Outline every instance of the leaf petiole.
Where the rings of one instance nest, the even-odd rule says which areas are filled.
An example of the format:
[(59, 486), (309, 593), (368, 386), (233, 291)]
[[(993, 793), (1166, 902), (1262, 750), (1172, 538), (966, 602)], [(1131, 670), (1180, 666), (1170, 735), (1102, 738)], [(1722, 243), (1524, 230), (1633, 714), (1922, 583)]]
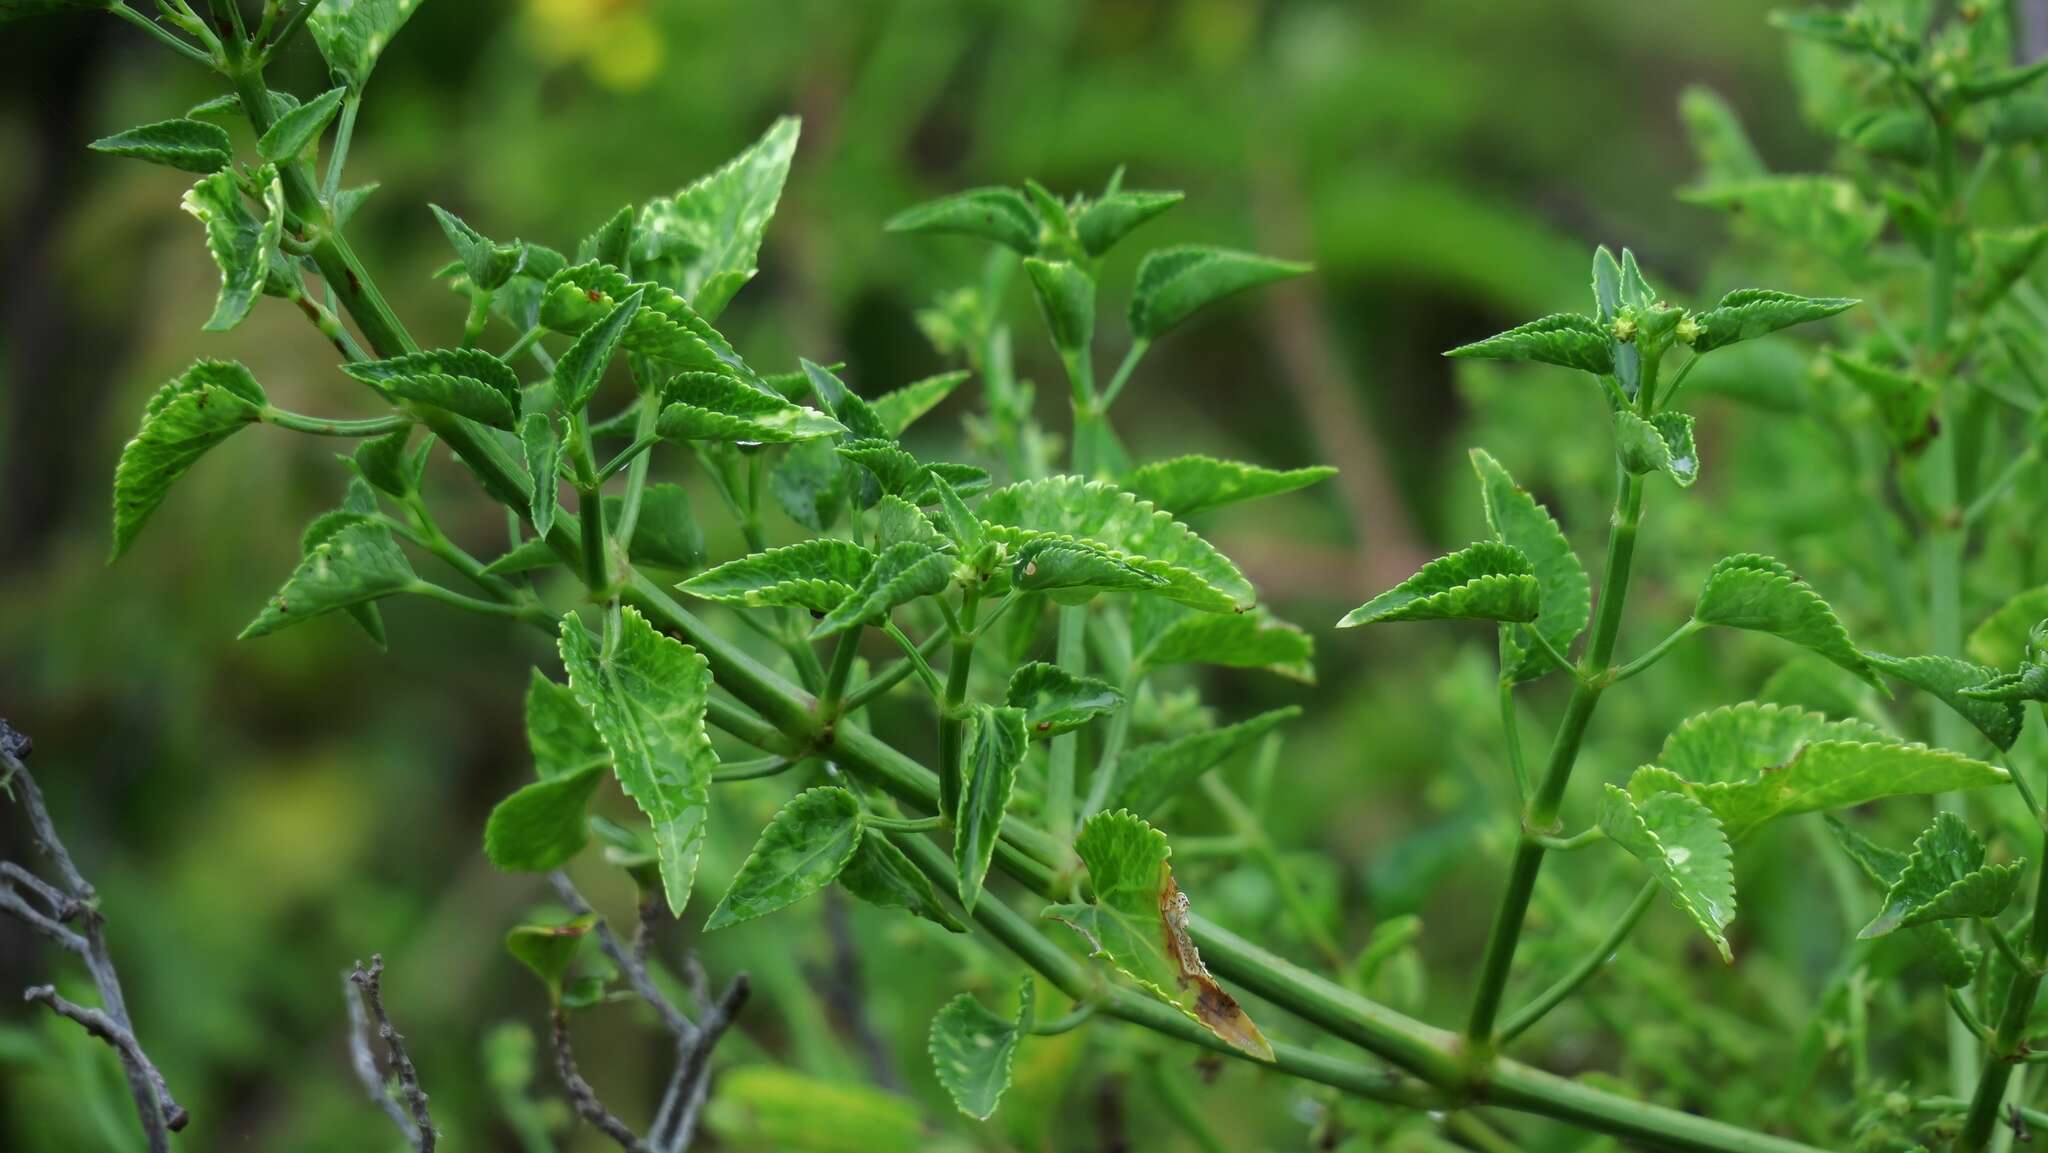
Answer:
[(409, 427), (413, 422), (411, 416), (401, 413), (381, 417), (358, 419), (334, 419), (313, 417), (267, 406), (259, 419), (282, 428), (312, 435), (343, 438), (364, 438), (380, 436)]
[(1617, 683), (1629, 679), (1654, 665), (1679, 643), (1705, 627), (1696, 619), (1690, 618), (1652, 648), (1634, 660), (1615, 670), (1610, 683)]

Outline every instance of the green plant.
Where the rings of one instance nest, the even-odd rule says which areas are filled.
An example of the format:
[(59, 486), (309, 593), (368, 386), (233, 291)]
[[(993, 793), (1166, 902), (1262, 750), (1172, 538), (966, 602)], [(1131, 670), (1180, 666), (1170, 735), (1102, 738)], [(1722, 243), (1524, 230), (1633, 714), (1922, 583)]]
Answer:
[[(1977, 238), (1975, 273), (1959, 275), (1954, 117), (1977, 102), (2014, 117), (2036, 69), (2000, 72), (1963, 17), (1925, 54), (1877, 14), (1802, 16), (1793, 25), (1893, 68), (1929, 123), (1877, 113), (1852, 138), (1887, 164), (1933, 164), (1941, 202), (1925, 212), (1930, 288), (1917, 378), (1887, 319), (1864, 349), (1830, 358), (1901, 453), (1926, 458), (1931, 656), (1899, 658), (1860, 648), (1815, 589), (1778, 560), (1741, 552), (1710, 567), (1687, 619), (1630, 661), (1616, 658), (1647, 491), (1702, 477), (1693, 417), (1674, 405), (1708, 353), (1845, 312), (1856, 301), (1743, 288), (1692, 311), (1653, 291), (1631, 254), (1595, 254), (1591, 313), (1548, 316), (1451, 354), (1556, 365), (1592, 376), (1611, 424), (1616, 496), (1599, 594), (1550, 513), (1484, 450), (1471, 457), (1491, 537), (1439, 559), (1345, 617), (1344, 625), (1451, 619), (1498, 622), (1499, 702), (1522, 812), (1512, 862), (1462, 1032), (1450, 1034), (1372, 1001), (1358, 988), (1402, 943), (1389, 929), (1351, 966), (1261, 825), (1289, 708), (1210, 728), (1161, 685), (1177, 665), (1208, 664), (1308, 675), (1310, 635), (1265, 612), (1239, 568), (1176, 517), (1301, 489), (1329, 476), (1191, 456), (1134, 465), (1110, 416), (1149, 348), (1199, 309), (1305, 268), (1216, 247), (1161, 248), (1136, 267), (1123, 358), (1097, 385), (1098, 290), (1107, 254), (1180, 196), (1123, 189), (1063, 199), (1037, 184), (963, 192), (901, 213), (892, 231), (967, 234), (995, 245), (982, 283), (946, 297), (921, 319), (983, 381), (969, 464), (920, 457), (903, 434), (969, 377), (953, 372), (865, 398), (825, 365), (762, 374), (714, 326), (749, 278), (798, 142), (790, 119), (709, 177), (605, 220), (568, 255), (538, 243), (494, 240), (435, 207), (456, 258), (441, 273), (467, 306), (451, 345), (423, 348), (388, 306), (345, 235), (368, 190), (341, 187), (349, 141), (376, 55), (411, 14), (409, 3), (267, 5), (253, 28), (232, 0), (165, 0), (161, 22), (107, 5), (228, 81), (231, 95), (94, 146), (199, 174), (187, 199), (223, 277), (208, 329), (233, 329), (266, 294), (302, 311), (389, 414), (342, 421), (280, 410), (240, 364), (200, 361), (156, 394), (114, 480), (116, 556), (204, 452), (251, 423), (358, 441), (343, 506), (307, 528), (302, 562), (245, 636), (340, 612), (383, 644), (378, 601), (408, 593), (531, 625), (552, 638), (567, 683), (535, 670), (525, 710), (537, 779), (501, 802), (483, 833), (486, 856), (504, 870), (548, 874), (567, 914), (517, 926), (506, 944), (547, 989), (555, 1070), (579, 1115), (627, 1150), (686, 1148), (708, 1094), (711, 1051), (747, 996), (744, 978), (716, 1001), (694, 980), (695, 1019), (675, 1007), (645, 934), (690, 909), (718, 785), (799, 780), (703, 922), (709, 932), (771, 914), (830, 887), (997, 946), (1045, 979), (1023, 978), (1015, 1016), (957, 998), (931, 1024), (935, 1074), (964, 1114), (997, 1110), (1019, 1049), (1103, 1017), (1387, 1106), (1444, 1114), (1452, 1137), (1483, 1149), (1511, 1146), (1501, 1112), (1527, 1113), (1658, 1148), (1755, 1152), (1814, 1146), (1534, 1070), (1503, 1050), (1596, 974), (1663, 890), (1726, 959), (1736, 902), (1732, 847), (1777, 818), (2026, 781), (1966, 751), (1972, 727), (2002, 754), (2021, 734), (2024, 701), (2048, 697), (2048, 645), (2023, 598), (1987, 624), (1983, 664), (1960, 659), (1963, 533), (2035, 467), (2039, 432), (1960, 509), (1953, 438), (1927, 422), (1962, 387), (1953, 354), (1992, 327), (2023, 343), (2031, 326), (1999, 312), (2043, 245), (2039, 234)], [(1867, 938), (1903, 933), (1932, 958), (1985, 1069), (1963, 1114), (1960, 1148), (1985, 1145), (2023, 1046), (2048, 944), (2048, 916), (2018, 945), (1998, 923), (2022, 876), (1951, 810), (1904, 855), (1835, 823), (1842, 849), (1886, 890)], [(1565, 793), (1604, 695), (1711, 627), (1776, 635), (1872, 686), (1900, 679), (1938, 700), (1936, 743), (1913, 743), (1868, 720), (1754, 702), (1708, 711), (1674, 732), (1654, 762), (1604, 789), (1591, 825), (1568, 834)], [(1512, 1013), (1501, 1012), (1545, 858), (1605, 841), (1619, 845), (1650, 877), (1592, 955)], [(1335, 976), (1312, 973), (1194, 914), (1161, 825), (1199, 788)], [(571, 1014), (621, 996), (649, 1004), (678, 1044), (664, 1105), (643, 1134), (602, 1105), (570, 1053)], [(1758, 179), (1700, 194), (1836, 246), (1848, 281), (1874, 238), (1833, 183)], [(1013, 365), (1000, 301), (1021, 270), (1072, 397), (1067, 470)], [(427, 463), (438, 442), (511, 514), (512, 540), (488, 562), (449, 537), (430, 510), (448, 494)], [(435, 1143), (418, 1076), (381, 1011), (375, 965), (352, 976), (351, 1008), (377, 1017), (400, 1090), (389, 1093), (357, 1029), (364, 1080), (415, 1149)], [(560, 871), (596, 838), (640, 896), (637, 934), (623, 943)], [(684, 447), (749, 550), (712, 566), (685, 487), (653, 480), (654, 449)], [(1535, 773), (1522, 763), (1516, 692), (1549, 677), (1570, 685), (1549, 757)], [(264, 67), (305, 25), (338, 85), (303, 103), (267, 87)], [(1860, 1142), (1904, 1112), (1947, 1113), (1944, 1097), (1895, 1102), (1864, 1077)], [(1213, 769), (1255, 749), (1258, 785), (1247, 800)], [(640, 815), (631, 826), (590, 812), (610, 778)], [(258, 163), (239, 166), (223, 114), (247, 121)], [(1159, 1095), (1201, 1140), (1202, 1115), (1168, 1079)], [(921, 691), (929, 708), (913, 725), (878, 707)], [(432, 559), (463, 591), (422, 577), (413, 558)], [(778, 546), (776, 510), (807, 533)], [(1233, 988), (1300, 1020), (1285, 1027)], [(1958, 298), (1972, 311), (1961, 340), (1951, 333)], [(912, 755), (929, 729), (935, 769)]]

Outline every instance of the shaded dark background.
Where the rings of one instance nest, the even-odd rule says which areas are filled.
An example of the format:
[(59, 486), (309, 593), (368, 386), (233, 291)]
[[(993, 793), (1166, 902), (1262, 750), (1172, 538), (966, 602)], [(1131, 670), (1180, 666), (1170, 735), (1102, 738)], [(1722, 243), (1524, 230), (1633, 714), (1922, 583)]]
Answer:
[[(1627, 244), (1676, 299), (1721, 287), (1722, 222), (1673, 198), (1695, 167), (1676, 109), (1681, 88), (1705, 83), (1733, 102), (1775, 168), (1817, 167), (1828, 151), (1802, 124), (1765, 3), (1225, 0), (1025, 3), (428, 0), (378, 66), (355, 138), (349, 182), (382, 181), (351, 235), (400, 311), (426, 340), (454, 340), (463, 304), (429, 278), (449, 254), (424, 204), (444, 203), (485, 232), (568, 247), (620, 205), (672, 190), (736, 152), (783, 112), (805, 117), (803, 141), (756, 280), (721, 325), (755, 364), (844, 360), (853, 386), (872, 394), (942, 368), (912, 313), (975, 274), (975, 245), (883, 234), (887, 215), (944, 190), (1034, 176), (1058, 191), (1096, 189), (1120, 163), (1132, 187), (1185, 188), (1189, 201), (1127, 245), (1106, 276), (1119, 293), (1143, 247), (1196, 239), (1314, 261), (1313, 278), (1208, 312), (1153, 353), (1118, 409), (1136, 453), (1207, 451), (1275, 466), (1338, 463), (1338, 482), (1204, 524), (1284, 614), (1319, 631), (1318, 686), (1216, 673), (1224, 715), (1300, 701), (1274, 831), (1355, 947), (1388, 918), (1420, 911), (1429, 930), (1385, 996), (1443, 1018), (1466, 982), (1507, 835), (1487, 642), (1473, 633), (1329, 634), (1323, 626), (1428, 554), (1481, 531), (1464, 447), (1483, 442), (1554, 504), (1589, 556), (1603, 530), (1607, 445), (1595, 395), (1544, 373), (1454, 372), (1439, 351), (1545, 311), (1582, 308), (1591, 246)], [(517, 712), (529, 666), (553, 660), (538, 637), (422, 604), (387, 605), (392, 651), (379, 655), (339, 617), (251, 643), (233, 638), (295, 562), (299, 527), (337, 499), (344, 477), (321, 443), (256, 428), (213, 453), (182, 482), (128, 557), (107, 567), (111, 467), (149, 392), (197, 355), (241, 358), (282, 406), (334, 416), (364, 412), (315, 332), (274, 302), (228, 337), (199, 334), (215, 283), (176, 173), (87, 153), (85, 142), (213, 96), (208, 77), (113, 19), (51, 18), (0, 35), (0, 713), (37, 739), (34, 767), (106, 907), (138, 1024), (196, 1118), (186, 1149), (362, 1150), (396, 1147), (344, 1065), (339, 971), (377, 949), (452, 1150), (518, 1148), (485, 1069), (516, 1069), (518, 1025), (540, 1019), (539, 995), (498, 943), (540, 886), (489, 870), (479, 850), (484, 814), (529, 773)], [(734, 930), (704, 946), (714, 976), (748, 968), (760, 992), (729, 1052), (870, 1093), (873, 1129), (764, 1139), (727, 1119), (729, 1147), (876, 1148), (931, 1146), (1105, 1147), (1106, 1109), (1130, 1109), (1138, 1148), (1174, 1146), (1137, 1103), (1099, 1102), (1121, 1068), (1073, 1085), (1078, 1039), (1033, 1048), (999, 1128), (957, 1125), (923, 1058), (924, 1022), (943, 997), (1013, 980), (982, 953), (858, 909), (835, 939), (821, 906)], [(1644, 569), (1681, 574), (1640, 597), (1646, 615), (1686, 599), (1696, 564), (1724, 536), (1825, 568), (1832, 506), (1768, 480), (1798, 429), (1736, 438), (1710, 402), (1702, 430), (1710, 476), (1694, 502), (1653, 511)], [(103, 1055), (63, 1027), (0, 1007), (0, 1145), (32, 1151), (139, 1148)], [(1609, 780), (1645, 755), (1674, 718), (1752, 689), (1766, 663), (1743, 647), (1678, 658), (1671, 680), (1613, 708), (1611, 742), (1588, 753)], [(1304, 1148), (1319, 1098), (1237, 1076), (1216, 1122), (1251, 1147)], [(656, 1036), (623, 1011), (589, 1025), (585, 1069), (629, 1112), (651, 1094)], [(1744, 930), (1769, 935), (1789, 968), (1836, 943), (1802, 929), (1796, 887), (1780, 898), (1745, 890)], [(725, 878), (780, 794), (736, 790), (704, 871)], [(442, 521), (463, 540), (495, 540), (501, 515), (437, 460)], [(1205, 911), (1250, 930), (1275, 916), (1257, 877), (1221, 872), (1203, 897)], [(1014, 301), (1022, 362), (1060, 430), (1058, 370), (1025, 302)], [(0, 994), (63, 968), (9, 922), (0, 926)], [(305, 39), (271, 79), (304, 95), (327, 87)], [(1741, 364), (1765, 392), (1800, 371), (1790, 353)], [(1708, 988), (1732, 1001), (1777, 995), (1714, 971)], [(1624, 901), (1635, 881), (1601, 872), (1587, 903)], [(707, 510), (715, 557), (734, 554), (737, 536)], [(946, 436), (967, 406), (956, 399), (922, 427)], [(1564, 1062), (1600, 1064), (1598, 1041), (1561, 1046)]]

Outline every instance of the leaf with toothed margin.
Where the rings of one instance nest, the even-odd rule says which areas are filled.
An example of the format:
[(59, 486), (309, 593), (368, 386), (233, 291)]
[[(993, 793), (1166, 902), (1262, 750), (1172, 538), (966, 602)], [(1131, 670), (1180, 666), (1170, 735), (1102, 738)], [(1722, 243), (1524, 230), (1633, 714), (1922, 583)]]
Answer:
[[(1591, 604), (1590, 583), (1582, 564), (1556, 521), (1531, 493), (1517, 485), (1505, 468), (1483, 449), (1473, 449), (1469, 455), (1479, 480), (1486, 517), (1496, 540), (1521, 552), (1530, 564), (1541, 591), (1539, 612), (1531, 625), (1560, 653), (1569, 653), (1571, 644), (1589, 623)], [(1526, 642), (1516, 627), (1501, 628), (1502, 674), (1517, 682), (1533, 679), (1559, 667), (1543, 648)], [(1618, 265), (1613, 272), (1618, 286)]]
[(689, 898), (703, 845), (711, 776), (718, 762), (704, 725), (711, 678), (706, 660), (694, 649), (657, 631), (635, 608), (621, 609), (618, 640), (611, 653), (601, 652), (573, 612), (563, 619), (559, 648), (574, 695), (589, 716), (610, 754), (619, 784), (651, 822), (662, 887), (671, 914), (679, 917)]
[(1189, 245), (1152, 250), (1142, 259), (1136, 274), (1129, 307), (1129, 318), (1133, 335), (1144, 341), (1154, 341), (1202, 308), (1249, 289), (1306, 274), (1310, 265), (1227, 249)]
[(924, 466), (893, 440), (880, 438), (861, 438), (842, 444), (836, 449), (842, 458), (864, 469), (873, 476), (882, 494), (906, 495), (923, 483)]
[(1513, 622), (1535, 622), (1541, 611), (1542, 589), (1529, 561), (1519, 550), (1497, 541), (1482, 541), (1426, 563), (1416, 574), (1354, 610), (1337, 623), (1340, 628), (1387, 622), (1456, 619), (1474, 619)]
[(139, 159), (199, 175), (208, 175), (229, 167), (233, 158), (232, 145), (226, 130), (218, 125), (195, 119), (175, 119), (132, 128), (92, 142), (88, 148), (107, 155)]
[[(361, 477), (352, 477), (347, 487), (342, 507), (318, 518), (307, 527), (301, 538), (302, 559), (343, 528), (357, 523), (374, 523), (379, 504), (374, 491)], [(387, 647), (386, 631), (376, 602), (365, 602), (349, 606), (344, 611), (357, 623), (380, 650)]]
[(704, 599), (753, 607), (792, 606), (823, 614), (835, 609), (865, 583), (877, 563), (874, 554), (854, 543), (836, 538), (818, 538), (793, 545), (769, 549), (720, 565), (679, 584), (679, 590)]
[(2024, 718), (2023, 703), (2018, 700), (1989, 700), (1969, 695), (1969, 690), (1982, 688), (1998, 678), (1999, 671), (1958, 658), (1933, 655), (1898, 657), (1866, 651), (1865, 656), (1875, 667), (1932, 695), (1966, 719), (1999, 749), (2010, 750), (2020, 734)]
[(1278, 470), (1198, 455), (1190, 455), (1146, 464), (1122, 477), (1120, 487), (1179, 516), (1187, 516), (1216, 507), (1296, 491), (1335, 475), (1337, 469), (1323, 466)]
[(1008, 682), (1004, 700), (1006, 705), (1024, 709), (1026, 728), (1032, 737), (1045, 738), (1076, 729), (1123, 706), (1124, 695), (1106, 681), (1073, 673), (1047, 662), (1031, 662), (1019, 667)]
[(1994, 917), (2009, 904), (2023, 870), (2023, 860), (2004, 865), (1986, 864), (1987, 845), (1957, 813), (1938, 812), (1932, 825), (1919, 836), (1901, 872), (1886, 893), (1883, 910), (1857, 935), (1862, 939), (1885, 936), (1901, 928), (1949, 919)]
[[(1950, 928), (1937, 922), (1913, 926), (1903, 930), (1932, 965), (1943, 984), (1951, 988), (1963, 988), (1975, 982), (1981, 955), (1978, 950), (1964, 947)], [(1889, 890), (1905, 870), (1908, 854), (1879, 845), (1860, 835), (1831, 813), (1823, 819), (1841, 848), (1868, 878), (1884, 890)]]
[(1654, 793), (1638, 801), (1620, 787), (1606, 785), (1597, 823), (1608, 839), (1642, 861), (1670, 897), (1711, 940), (1726, 963), (1733, 960), (1725, 930), (1736, 914), (1736, 897), (1730, 843), (1714, 813), (1694, 798), (1676, 792)]
[(364, 521), (343, 526), (311, 549), (288, 580), (254, 621), (239, 634), (244, 639), (266, 635), (315, 617), (411, 590), (420, 582), (390, 531), (379, 523)]
[(1135, 229), (1180, 203), (1186, 194), (1176, 191), (1159, 192), (1118, 190), (1088, 202), (1074, 218), (1075, 232), (1084, 250), (1091, 256), (1099, 257)]
[(989, 537), (1018, 551), (1042, 537), (1076, 537), (1103, 547), (1119, 560), (1166, 582), (1158, 594), (1205, 611), (1247, 611), (1256, 604), (1256, 592), (1233, 563), (1168, 513), (1109, 484), (1069, 475), (1016, 483), (984, 495), (978, 512)]
[(1114, 766), (1116, 804), (1141, 814), (1151, 814), (1193, 786), (1201, 776), (1259, 741), (1278, 726), (1299, 716), (1302, 710), (1295, 705), (1268, 711), (1231, 726), (1193, 733), (1127, 750)]
[(716, 319), (734, 294), (753, 277), (764, 233), (779, 204), (800, 133), (800, 122), (792, 116), (777, 119), (759, 139), (726, 164), (668, 197), (653, 199), (641, 209), (634, 235), (634, 269), (683, 296), (707, 319)]
[(606, 316), (616, 304), (637, 291), (642, 296), (642, 307), (635, 313), (620, 341), (627, 350), (657, 360), (673, 371), (714, 373), (729, 376), (760, 392), (773, 393), (766, 383), (743, 361), (725, 338), (677, 292), (652, 282), (632, 282), (616, 268), (593, 261), (565, 268), (548, 279), (541, 308), (541, 322), (553, 331), (577, 335)]
[(1020, 1038), (1030, 1033), (1035, 1017), (1035, 979), (1028, 975), (1022, 979), (1018, 1016), (1013, 1020), (1002, 1019), (982, 1006), (972, 994), (960, 994), (940, 1009), (933, 1020), (927, 1042), (935, 1074), (962, 1113), (983, 1122), (993, 1115), (1011, 1080), (1011, 1066)]
[(830, 636), (883, 618), (897, 606), (943, 591), (951, 582), (955, 565), (951, 558), (915, 541), (893, 546), (879, 555), (858, 587), (819, 621), (811, 636), (815, 639)]
[(897, 496), (891, 495), (882, 498), (875, 507), (875, 540), (877, 548), (884, 551), (897, 544), (915, 543), (936, 551), (945, 551), (953, 548), (953, 542), (941, 534), (931, 520), (915, 505)]
[(601, 321), (584, 330), (558, 360), (553, 374), (557, 393), (563, 406), (572, 412), (583, 408), (596, 392), (621, 340), (642, 305), (643, 291), (635, 290), (616, 303)]
[(667, 439), (767, 443), (792, 443), (845, 433), (845, 428), (837, 421), (819, 411), (752, 388), (736, 378), (718, 373), (684, 372), (672, 379), (663, 389), (657, 434)]
[(279, 116), (257, 142), (258, 153), (268, 162), (288, 165), (315, 144), (340, 109), (346, 88), (336, 87)]
[(1088, 872), (1094, 896), (1090, 903), (1054, 904), (1043, 915), (1067, 925), (1086, 938), (1093, 950), (1147, 992), (1180, 1010), (1234, 1049), (1259, 1060), (1273, 1061), (1273, 1048), (1233, 996), (1213, 979), (1187, 932), (1189, 902), (1176, 883), (1169, 864), (1171, 853), (1165, 835), (1129, 811), (1101, 812), (1087, 820), (1074, 846)]
[(1508, 360), (1550, 364), (1605, 376), (1615, 371), (1615, 338), (1599, 321), (1577, 314), (1553, 314), (1485, 339), (1457, 347), (1445, 353), (1447, 357)]
[(967, 933), (967, 926), (942, 903), (929, 877), (921, 870), (880, 830), (870, 827), (863, 830), (858, 849), (839, 874), (838, 882), (849, 894), (878, 907), (905, 910), (956, 933)]
[(113, 483), (113, 543), (109, 561), (119, 558), (131, 545), (145, 523), (166, 498), (172, 486), (207, 452), (247, 425), (259, 421), (267, 405), (267, 397), (248, 370), (238, 363), (200, 360), (159, 388), (147, 404), (138, 433), (122, 448)]
[(367, 82), (379, 57), (419, 5), (420, 0), (321, 0), (308, 19), (308, 27), (331, 71), (359, 92)]
[(1939, 398), (1939, 389), (1929, 380), (1881, 366), (1866, 359), (1830, 350), (1828, 359), (1839, 373), (1866, 396), (1877, 411), (1887, 438), (1895, 449), (1909, 456), (1916, 455), (1926, 447), (1939, 431), (1936, 409)]
[(725, 896), (704, 923), (706, 933), (772, 913), (795, 903), (829, 886), (851, 862), (863, 837), (861, 806), (853, 794), (842, 788), (826, 785), (797, 794), (775, 814), (738, 870)]
[(1832, 317), (1860, 303), (1850, 298), (1810, 298), (1765, 289), (1741, 289), (1726, 294), (1715, 307), (1695, 314), (1692, 319), (1699, 330), (1692, 343), (1694, 352), (1701, 354), (1726, 345), (1763, 336), (1790, 327)]
[(977, 705), (963, 719), (961, 763), (964, 780), (955, 817), (954, 863), (957, 871), (959, 900), (971, 912), (980, 896), (1021, 765), (1029, 748), (1024, 708)]
[(2016, 594), (1970, 633), (1965, 646), (1969, 655), (1979, 663), (2001, 669), (2014, 668), (2026, 660), (2029, 632), (2039, 622), (2048, 618), (2048, 584)]
[(228, 331), (243, 321), (266, 284), (283, 229), (282, 190), (273, 171), (267, 167), (257, 174), (264, 187), (265, 216), (259, 219), (242, 200), (235, 173), (224, 169), (204, 178), (185, 193), (180, 206), (204, 226), (207, 247), (222, 277), (213, 312), (203, 328), (207, 331)]
[(1813, 651), (1886, 692), (1872, 665), (1854, 645), (1829, 604), (1782, 562), (1757, 554), (1737, 554), (1718, 561), (1704, 583), (1694, 611), (1694, 619), (1703, 624), (1769, 633)]
[(1313, 635), (1261, 608), (1242, 614), (1199, 613), (1159, 597), (1133, 598), (1129, 607), (1132, 659), (1147, 670), (1181, 664), (1206, 664), (1236, 668), (1259, 669), (1305, 683), (1315, 683)]
[(1693, 418), (1685, 413), (1663, 412), (1646, 419), (1623, 407), (1614, 412), (1616, 449), (1623, 465), (1634, 476), (1663, 471), (1682, 487), (1689, 487), (1698, 479), (1699, 459), (1693, 436)]
[(1069, 606), (1086, 603), (1102, 592), (1160, 592), (1167, 586), (1165, 579), (1142, 569), (1104, 548), (1073, 538), (1039, 537), (1022, 546), (1012, 567), (1011, 584), (1021, 592), (1047, 592), (1056, 603)]
[(893, 436), (901, 436), (909, 427), (943, 401), (971, 374), (963, 369), (939, 374), (921, 379), (876, 397), (869, 403), (872, 410)]
[(455, 349), (423, 351), (377, 361), (343, 364), (340, 370), (388, 397), (418, 401), (504, 429), (516, 429), (522, 395), (516, 373), (496, 357), (481, 349)]
[(1024, 196), (1012, 187), (989, 187), (963, 191), (911, 207), (890, 218), (883, 227), (889, 232), (921, 232), (968, 235), (996, 242), (1029, 257), (1037, 251), (1041, 225), (1038, 215)]
[(529, 505), (529, 516), (537, 535), (544, 539), (552, 527), (558, 504), (558, 470), (561, 453), (561, 444), (549, 415), (543, 412), (528, 412), (521, 419), (519, 428), (527, 469), (532, 482), (532, 493)]

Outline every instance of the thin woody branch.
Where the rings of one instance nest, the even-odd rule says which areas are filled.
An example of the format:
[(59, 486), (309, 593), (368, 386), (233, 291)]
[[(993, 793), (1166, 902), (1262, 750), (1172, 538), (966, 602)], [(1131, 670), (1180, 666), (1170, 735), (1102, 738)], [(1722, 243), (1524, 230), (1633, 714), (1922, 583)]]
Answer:
[[(351, 1023), (351, 1047), (357, 1073), (373, 1097), (400, 1128), (417, 1153), (434, 1153), (437, 1137), (429, 1109), (429, 1097), (423, 1088), (402, 1036), (391, 1023), (381, 997), (382, 955), (374, 953), (367, 969), (359, 960), (347, 977)], [(372, 1024), (385, 1046), (389, 1078), (378, 1071), (367, 1040)]]

